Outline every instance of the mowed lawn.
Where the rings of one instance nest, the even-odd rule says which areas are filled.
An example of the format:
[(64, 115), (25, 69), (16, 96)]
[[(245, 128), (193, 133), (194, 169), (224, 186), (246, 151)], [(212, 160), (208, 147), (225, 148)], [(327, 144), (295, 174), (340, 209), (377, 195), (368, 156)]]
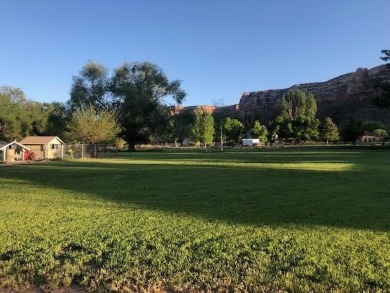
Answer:
[(46, 162), (31, 164), (0, 167), (0, 290), (25, 290), (31, 286), (51, 292), (56, 288), (82, 288), (94, 292), (236, 292), (390, 292), (390, 149), (285, 148), (229, 152), (175, 151), (120, 153), (115, 158)]

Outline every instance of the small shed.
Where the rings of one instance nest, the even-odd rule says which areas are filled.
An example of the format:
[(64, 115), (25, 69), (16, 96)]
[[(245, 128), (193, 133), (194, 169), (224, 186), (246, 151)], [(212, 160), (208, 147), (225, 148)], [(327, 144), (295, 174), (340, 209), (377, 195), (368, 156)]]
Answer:
[(59, 137), (55, 136), (28, 136), (19, 142), (29, 148), (31, 152), (35, 153), (35, 159), (48, 159), (63, 158), (64, 154), (64, 143)]
[(29, 149), (29, 148), (20, 143), (16, 142), (16, 141), (9, 143), (2, 141), (0, 141), (0, 161), (8, 162), (12, 162), (16, 160), (24, 160), (25, 158), (25, 152), (30, 150)]
[(256, 145), (260, 143), (260, 140), (258, 139), (254, 139), (250, 138), (252, 139), (242, 139), (242, 145), (245, 146), (251, 146)]

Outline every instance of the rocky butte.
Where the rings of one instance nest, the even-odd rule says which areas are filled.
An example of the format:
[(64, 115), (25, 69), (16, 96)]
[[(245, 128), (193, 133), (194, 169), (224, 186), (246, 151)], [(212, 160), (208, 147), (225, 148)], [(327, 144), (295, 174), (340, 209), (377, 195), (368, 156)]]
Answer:
[(317, 102), (318, 111), (317, 116), (321, 121), (327, 116), (331, 117), (334, 122), (341, 125), (348, 117), (352, 117), (356, 120), (366, 121), (375, 120), (390, 124), (390, 109), (383, 109), (376, 106), (371, 102), (377, 93), (377, 84), (381, 82), (390, 82), (390, 68), (386, 65), (382, 65), (371, 69), (359, 68), (355, 72), (342, 75), (325, 82), (319, 82), (298, 84), (286, 89), (277, 89), (243, 93), (239, 103), (239, 113), (242, 115), (252, 115), (256, 113), (260, 116), (263, 122), (269, 121), (275, 118), (279, 111), (280, 100), (287, 91), (291, 89), (299, 89), (309, 93), (313, 94)]

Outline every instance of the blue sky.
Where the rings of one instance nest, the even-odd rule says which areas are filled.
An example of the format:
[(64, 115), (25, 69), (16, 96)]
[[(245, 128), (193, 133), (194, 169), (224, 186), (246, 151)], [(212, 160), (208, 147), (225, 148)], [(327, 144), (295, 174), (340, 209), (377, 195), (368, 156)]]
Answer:
[(88, 59), (102, 64), (111, 70), (125, 62), (148, 61), (160, 66), (169, 78), (182, 80), (182, 87), (188, 94), (183, 105), (212, 104), (220, 100), (226, 105), (238, 103), (243, 92), (289, 87), (298, 83), (325, 81), (342, 74), (354, 71), (359, 67), (369, 68), (383, 64), (379, 58), (381, 49), (390, 49), (390, 6), (387, 0), (242, 0), (238, 1), (218, 0), (145, 0), (141, 1), (121, 0), (110, 1), (92, 0), (68, 0), (64, 1), (42, 0), (0, 0), (0, 84), (21, 88), (29, 99), (44, 102), (58, 101), (63, 102), (68, 100), (73, 75), (77, 75)]

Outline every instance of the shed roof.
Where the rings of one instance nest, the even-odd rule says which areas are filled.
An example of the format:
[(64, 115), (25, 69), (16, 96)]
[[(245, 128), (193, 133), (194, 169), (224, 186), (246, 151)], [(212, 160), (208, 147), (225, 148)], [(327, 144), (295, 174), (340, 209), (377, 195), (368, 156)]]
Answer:
[(15, 144), (27, 150), (29, 150), (29, 148), (28, 148), (22, 144), (15, 141), (14, 142), (8, 143), (4, 145), (0, 145), (0, 150), (3, 149), (9, 148), (7, 147), (14, 144)]
[(20, 141), (20, 143), (28, 145), (45, 145), (50, 143), (54, 140), (58, 140), (61, 144), (65, 144), (64, 143), (59, 137), (55, 136), (29, 136)]

